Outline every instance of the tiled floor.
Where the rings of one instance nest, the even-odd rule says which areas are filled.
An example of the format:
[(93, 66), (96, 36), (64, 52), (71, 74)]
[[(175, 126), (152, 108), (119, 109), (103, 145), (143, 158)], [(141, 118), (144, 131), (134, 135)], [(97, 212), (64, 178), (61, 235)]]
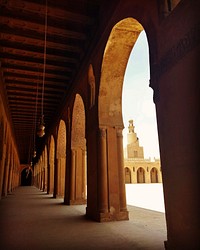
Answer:
[(164, 242), (166, 238), (165, 214), (132, 206), (128, 206), (130, 221), (100, 223), (86, 220), (85, 215), (85, 206), (81, 205), (71, 206), (62, 205), (62, 199), (55, 199), (34, 187), (20, 187), (11, 194), (4, 198), (0, 202), (0, 249), (5, 250), (10, 250), (14, 249), (19, 250), (24, 249), (28, 250), (37, 249), (87, 249), (119, 249), (123, 250), (130, 249), (140, 249), (159, 250), (164, 249)]

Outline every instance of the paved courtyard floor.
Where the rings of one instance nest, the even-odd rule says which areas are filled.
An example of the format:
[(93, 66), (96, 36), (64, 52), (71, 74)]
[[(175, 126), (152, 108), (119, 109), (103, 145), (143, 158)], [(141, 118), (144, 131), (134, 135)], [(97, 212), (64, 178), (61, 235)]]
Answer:
[(81, 205), (71, 206), (63, 205), (63, 199), (55, 199), (43, 192), (32, 186), (33, 187), (19, 187), (11, 194), (4, 198), (0, 202), (0, 249), (5, 250), (10, 250), (14, 249), (19, 250), (36, 250), (51, 249), (55, 250), (62, 249), (79, 249), (83, 250), (114, 249), (127, 250), (125, 249), (140, 250), (144, 249), (153, 250), (160, 250), (164, 249), (164, 242), (166, 238), (165, 214), (163, 213), (132, 206), (128, 206), (130, 221), (125, 221), (101, 223), (90, 221), (85, 218), (85, 212), (86, 206)]

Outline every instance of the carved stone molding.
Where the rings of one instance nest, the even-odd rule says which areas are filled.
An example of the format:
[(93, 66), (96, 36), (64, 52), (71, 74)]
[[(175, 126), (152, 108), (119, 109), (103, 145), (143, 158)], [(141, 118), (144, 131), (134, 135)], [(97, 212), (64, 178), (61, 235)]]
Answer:
[(194, 27), (189, 30), (177, 43), (177, 44), (170, 48), (160, 60), (157, 64), (151, 65), (152, 69), (151, 74), (150, 86), (154, 91), (154, 102), (160, 101), (159, 100), (159, 88), (158, 84), (160, 77), (168, 71), (191, 51), (200, 43), (200, 23), (197, 23)]
[(194, 26), (194, 27), (190, 29), (190, 31), (185, 34), (184, 37), (181, 38), (176, 45), (175, 45), (170, 49), (167, 52), (161, 59), (158, 65), (157, 73), (158, 72), (159, 73), (158, 77), (160, 77), (160, 76), (171, 68), (179, 61), (189, 52), (195, 48), (200, 42), (200, 23), (199, 23)]

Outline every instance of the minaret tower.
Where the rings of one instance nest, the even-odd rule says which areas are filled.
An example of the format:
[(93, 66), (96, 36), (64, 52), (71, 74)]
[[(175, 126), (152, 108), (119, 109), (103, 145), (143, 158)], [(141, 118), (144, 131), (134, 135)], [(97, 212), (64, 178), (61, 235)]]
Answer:
[(127, 135), (127, 157), (130, 158), (139, 158), (144, 159), (143, 147), (140, 147), (139, 144), (139, 139), (134, 131), (134, 129), (133, 120), (129, 120), (129, 128), (128, 126), (129, 131)]

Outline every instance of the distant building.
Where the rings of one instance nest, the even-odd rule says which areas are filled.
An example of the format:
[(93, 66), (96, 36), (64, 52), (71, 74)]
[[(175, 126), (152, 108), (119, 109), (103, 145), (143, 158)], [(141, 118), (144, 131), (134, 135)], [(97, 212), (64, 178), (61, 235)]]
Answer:
[(134, 130), (133, 120), (130, 120), (129, 123), (129, 128), (128, 126), (129, 131), (127, 135), (127, 146), (124, 150), (124, 159), (125, 179), (125, 183), (161, 183), (162, 181), (162, 176), (161, 172), (160, 159), (158, 159), (154, 158), (154, 161), (151, 161), (151, 159), (144, 159), (144, 154), (143, 149), (144, 148), (139, 145), (139, 139), (136, 134)]

